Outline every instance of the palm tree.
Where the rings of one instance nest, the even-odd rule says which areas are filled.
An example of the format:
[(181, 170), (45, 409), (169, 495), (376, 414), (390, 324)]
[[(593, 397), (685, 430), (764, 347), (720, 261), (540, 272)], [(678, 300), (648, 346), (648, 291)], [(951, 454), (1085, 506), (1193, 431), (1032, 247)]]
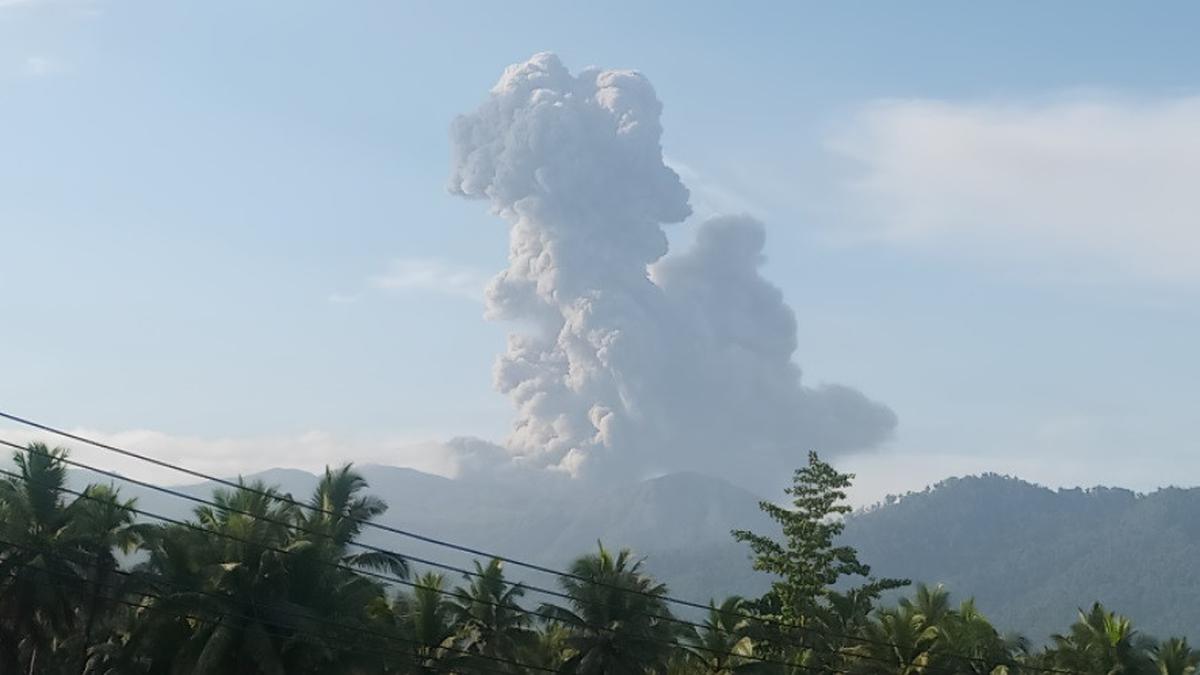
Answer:
[(899, 601), (899, 605), (915, 614), (919, 614), (927, 625), (939, 627), (952, 612), (949, 593), (940, 584), (932, 588), (925, 584), (917, 584), (913, 598), (903, 598)]
[(1151, 658), (1147, 656), (1148, 646), (1133, 628), (1130, 620), (1107, 610), (1097, 601), (1087, 613), (1079, 609), (1078, 620), (1072, 625), (1069, 634), (1052, 636), (1052, 646), (1049, 651), (1050, 660), (1062, 668), (1115, 675), (1129, 675), (1152, 672), (1154, 667)]
[(864, 627), (862, 643), (845, 651), (851, 658), (847, 662), (852, 672), (864, 675), (917, 675), (931, 671), (934, 658), (933, 650), (939, 641), (939, 628), (928, 623), (925, 616), (916, 609), (913, 603), (894, 608), (886, 608), (878, 611), (875, 620)]
[(352, 550), (364, 524), (387, 510), (383, 501), (361, 494), (368, 484), (348, 466), (335, 471), (328, 469), (309, 500), (316, 513), (305, 513), (288, 497), (261, 483), (214, 492), (212, 504), (195, 509), (193, 522), (154, 528), (145, 538), (150, 560), (139, 568), (142, 581), (159, 595), (151, 608), (140, 612), (128, 644), (150, 671), (185, 668), (194, 673), (227, 672), (237, 664), (241, 673), (251, 668), (260, 673), (317, 673), (352, 672), (380, 662), (361, 647), (375, 607), (386, 598), (382, 584), (354, 570), (361, 567), (406, 575), (407, 565), (400, 555)]
[[(276, 490), (256, 482), (247, 489), (214, 491), (213, 501), (217, 505), (197, 507), (195, 527), (178, 526), (160, 527), (147, 537), (150, 557), (144, 568), (164, 596), (153, 603), (160, 611), (143, 612), (143, 635), (175, 634), (183, 623), (185, 642), (167, 654), (153, 654), (159, 644), (143, 644), (151, 653), (150, 659), (167, 658), (171, 664), (190, 663), (194, 674), (229, 672), (235, 663), (254, 664), (261, 673), (283, 673), (283, 651), (297, 643), (280, 637), (279, 627), (293, 626), (295, 619), (278, 611), (288, 604), (289, 577), (285, 552), (294, 543), (287, 523), (295, 521), (295, 507), (281, 500)], [(177, 615), (181, 611), (211, 619), (205, 621), (181, 622)]]
[(445, 579), (441, 574), (428, 572), (416, 578), (410, 592), (398, 594), (384, 614), (385, 619), (398, 635), (399, 639), (409, 644), (413, 656), (412, 664), (399, 664), (404, 670), (391, 669), (386, 672), (443, 673), (457, 661), (456, 653), (449, 650), (455, 639), (454, 608), (445, 597)]
[(121, 595), (121, 584), (113, 583), (119, 565), (114, 552), (129, 554), (138, 548), (149, 529), (146, 525), (134, 523), (136, 499), (121, 500), (118, 489), (110, 485), (89, 485), (72, 506), (72, 515), (68, 528), (71, 538), (87, 555), (85, 567), (89, 588), (86, 603), (82, 609), (83, 624), (79, 650), (80, 672), (86, 671), (93, 629), (100, 614), (102, 598)]
[(790, 672), (807, 674), (818, 670), (843, 669), (848, 657), (852, 657), (861, 643), (851, 638), (864, 632), (872, 619), (872, 611), (879, 595), (877, 589), (868, 585), (849, 588), (844, 591), (830, 590), (825, 593), (823, 603), (811, 605), (806, 616), (793, 618), (790, 624), (778, 621), (779, 612), (761, 599), (745, 603), (745, 609), (769, 619), (765, 621), (751, 621), (746, 630), (754, 640), (759, 655), (790, 664)]
[(855, 635), (861, 632), (866, 624), (870, 622), (872, 611), (878, 596), (873, 590), (856, 587), (843, 592), (832, 591), (827, 595), (828, 607), (813, 618), (819, 619), (819, 625), (815, 626), (817, 632), (823, 635), (825, 651), (836, 652), (856, 643), (841, 636)]
[(1193, 675), (1200, 666), (1200, 654), (1191, 649), (1186, 638), (1169, 638), (1151, 650), (1151, 654), (1156, 672), (1160, 675)]
[(542, 669), (537, 672), (551, 671), (559, 669), (566, 658), (569, 650), (567, 643), (572, 634), (571, 630), (568, 626), (555, 622), (547, 622), (542, 625), (540, 630), (535, 633), (535, 640), (521, 654), (519, 660), (534, 669)]
[(407, 562), (398, 554), (373, 550), (351, 552), (350, 548), (360, 536), (365, 523), (376, 519), (388, 510), (387, 504), (377, 497), (362, 494), (369, 486), (363, 476), (354, 470), (350, 463), (335, 470), (326, 467), (325, 472), (308, 503), (312, 509), (300, 512), (299, 524), (304, 536), (315, 547), (328, 549), (323, 553), (327, 561), (335, 561), (344, 565), (385, 572), (406, 578), (408, 572)]
[(371, 606), (387, 597), (382, 584), (374, 578), (354, 572), (354, 568), (406, 578), (409, 571), (407, 563), (400, 555), (376, 549), (358, 550), (356, 543), (366, 523), (376, 519), (388, 509), (386, 503), (376, 497), (364, 494), (368, 482), (348, 464), (336, 470), (327, 468), (308, 502), (311, 509), (297, 511), (297, 526), (287, 567), (294, 582), (289, 587), (288, 596), (290, 603), (304, 615), (302, 625), (313, 632), (333, 637), (320, 644), (309, 641), (308, 650), (321, 649), (314, 661), (325, 665), (318, 668), (319, 672), (328, 672), (331, 662), (342, 668), (365, 666), (361, 650), (353, 649), (364, 640), (350, 628), (365, 628), (371, 621)]
[(750, 621), (746, 618), (747, 604), (743, 598), (731, 595), (718, 606), (710, 600), (710, 608), (701, 627), (688, 636), (689, 650), (692, 660), (697, 664), (697, 668), (688, 672), (703, 673), (709, 675), (729, 675), (754, 672), (763, 668), (763, 661), (754, 659), (755, 645), (750, 633)]
[(662, 672), (666, 670), (674, 649), (673, 640), (681, 634), (676, 625), (669, 620), (670, 614), (663, 599), (668, 592), (665, 586), (641, 572), (641, 560), (634, 561), (629, 550), (623, 549), (615, 557), (600, 544), (598, 554), (580, 557), (569, 568), (570, 577), (562, 577), (561, 586), (570, 598), (568, 607), (545, 604), (541, 611), (571, 629), (572, 635), (566, 642), (571, 653), (563, 665), (562, 672), (574, 675), (619, 675)]
[(1023, 638), (1002, 636), (978, 609), (972, 598), (962, 602), (957, 609), (951, 607), (949, 593), (941, 586), (930, 587), (920, 583), (912, 598), (901, 598), (896, 608), (877, 611), (875, 620), (859, 631), (864, 640), (851, 641), (855, 646), (846, 650), (846, 662), (855, 673), (960, 673), (964, 675), (985, 675), (1005, 672), (1017, 663), (1016, 657), (1028, 649)]
[(73, 508), (64, 501), (62, 494), (66, 480), (65, 449), (48, 447), (40, 443), (31, 443), (26, 450), (13, 453), (13, 460), (20, 478), (0, 479), (0, 532), (4, 542), (0, 546), (0, 671), (36, 673), (45, 666), (43, 659), (64, 660), (52, 655), (60, 639), (74, 629), (76, 599), (84, 581), (80, 548), (72, 538), (70, 526)]
[(960, 604), (958, 609), (946, 613), (939, 625), (941, 637), (937, 646), (944, 664), (958, 672), (986, 675), (1001, 667), (1012, 668), (1017, 662), (1017, 656), (1026, 652), (1028, 648), (1027, 642), (1020, 636), (1002, 636), (991, 623), (976, 607), (973, 599), (969, 599)]
[(498, 659), (517, 661), (522, 653), (527, 652), (537, 640), (537, 635), (530, 627), (531, 622), (528, 612), (519, 606), (517, 600), (525, 594), (522, 585), (509, 584), (504, 578), (502, 561), (493, 558), (486, 567), (475, 561), (476, 575), (467, 577), (471, 582), (466, 586), (457, 588), (450, 603), (457, 628), (460, 647), (465, 651), (482, 656), (489, 661), (488, 667), (503, 670), (512, 670)]

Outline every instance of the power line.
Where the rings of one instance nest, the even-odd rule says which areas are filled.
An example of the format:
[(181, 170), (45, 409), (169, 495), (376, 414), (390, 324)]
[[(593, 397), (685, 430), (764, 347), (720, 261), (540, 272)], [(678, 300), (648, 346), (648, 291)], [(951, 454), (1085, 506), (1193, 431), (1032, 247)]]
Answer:
[[(283, 527), (305, 534), (336, 541), (333, 535), (280, 519), (254, 513), (228, 505), (224, 505), (170, 488), (133, 478), (66, 457), (54, 456), (49, 453), (23, 446), (0, 438), (0, 444), (18, 450), (47, 457), (53, 457), (64, 464), (201, 505), (220, 509), (224, 511)], [(389, 556), (394, 556), (471, 577), (479, 577), (479, 573), (460, 567), (356, 541), (347, 541), (346, 545)], [(283, 501), (290, 504), (297, 502), (268, 491), (259, 490), (251, 486), (232, 483), (234, 489)], [(525, 589), (562, 599), (571, 600), (571, 596), (563, 592), (534, 585), (522, 584)], [(136, 509), (130, 510), (134, 512), (178, 525), (189, 525), (185, 522)], [(321, 509), (320, 512), (360, 523), (372, 522), (346, 516), (335, 512)], [(397, 583), (406, 583), (402, 578), (394, 575), (382, 575), (384, 579)], [(0, 473), (14, 477), (22, 477), (0, 469)], [(68, 493), (83, 496), (78, 492), (63, 488)]]
[[(352, 626), (319, 617), (283, 609), (280, 613), (318, 621), (359, 634), (364, 633), (372, 636), (416, 646), (427, 647), (458, 653), (474, 658), (492, 661), (549, 673), (560, 673), (560, 669), (553, 669), (500, 657), (493, 657), (442, 645), (431, 645), (418, 641), (370, 630), (362, 626)], [(297, 636), (327, 638), (331, 636), (304, 630), (294, 626), (267, 620), (263, 617), (218, 610), (204, 609), (208, 613), (220, 618), (232, 618), (257, 622), (266, 627), (280, 628), (291, 633), (275, 633), (275, 637), (283, 638)], [(179, 613), (166, 607), (133, 603), (97, 592), (95, 597), (141, 609), (168, 612), (184, 618), (213, 623), (220, 623), (203, 617)], [(16, 562), (14, 567), (33, 570), (62, 578), (67, 582), (87, 586), (87, 580), (25, 562)], [(70, 557), (0, 539), (0, 545), (6, 545), (36, 552), (41, 555), (75, 563)], [(383, 651), (376, 649), (365, 651), (358, 646), (351, 650), (356, 653), (385, 654), (395, 654), (411, 657), (416, 656), (411, 652), (392, 649)], [(201, 589), (187, 588), (192, 592), (223, 600), (237, 600), (232, 595), (208, 592)], [(127, 594), (164, 601), (170, 598), (143, 590), (130, 590)], [(117, 569), (107, 571), (123, 576), (141, 580), (141, 575)], [(488, 672), (510, 675), (507, 671), (487, 669)], [(164, 579), (157, 578), (172, 585), (184, 586)]]
[[(106, 504), (120, 509), (204, 534), (258, 547), (282, 555), (295, 555), (297, 552), (206, 528), (197, 524), (158, 514), (122, 504), (100, 499), (85, 492), (32, 480), (11, 471), (0, 469), (0, 474), (13, 479), (22, 480), (83, 499)], [(340, 570), (364, 575), (382, 581), (432, 591), (439, 594), (541, 618), (548, 621), (562, 621), (556, 617), (541, 611), (479, 599), (464, 593), (423, 585), (395, 576), (328, 561), (320, 562)], [(633, 636), (634, 640), (651, 642), (683, 649), (694, 649), (715, 655), (737, 657), (758, 662), (805, 668), (812, 671), (818, 667), (799, 666), (783, 661), (717, 650), (701, 645), (687, 645), (671, 640)], [(701, 629), (730, 634), (729, 631), (666, 615), (632, 612), (637, 615)], [(264, 517), (204, 500), (199, 500), (204, 504), (266, 522), (288, 527), (286, 522)], [(570, 622), (578, 626), (602, 632), (619, 633), (618, 629), (586, 623)], [(469, 577), (483, 577), (479, 573), (444, 565)], [(839, 673), (845, 672), (822, 665), (821, 671)], [(44, 456), (52, 456), (47, 453), (30, 449), (25, 451)], [(87, 465), (75, 461), (72, 465), (95, 470)], [(562, 593), (552, 592), (572, 601), (572, 596)], [(4, 440), (0, 440), (0, 444), (21, 447)], [(857, 658), (874, 659), (868, 656), (853, 655)], [(524, 589), (531, 588), (522, 584), (515, 584)], [(65, 458), (57, 457), (58, 460), (66, 462)], [(552, 591), (540, 590), (544, 593)]]
[[(621, 586), (500, 555), (359, 518), (352, 517), (298, 501), (290, 497), (214, 476), (65, 431), (57, 428), (0, 411), (0, 417), (119, 454), (152, 464), (317, 513), (347, 519), (365, 527), (371, 527), (462, 552), (495, 559), (521, 567), (627, 593), (706, 611), (716, 611), (725, 615), (827, 638), (832, 637), (897, 649), (895, 644), (859, 636), (795, 625), (786, 622), (742, 612), (731, 612), (689, 600), (657, 595), (638, 589)], [(319, 536), (329, 536), (325, 533), (309, 532), (292, 524), (216, 504), (184, 493), (64, 458), (59, 458), (66, 463), (117, 479), (191, 501), (205, 504)], [(412, 556), (402, 556), (414, 561), (472, 577), (478, 574), (466, 569)], [(707, 626), (668, 615), (642, 614), (649, 617), (702, 629)], [(938, 655), (992, 666), (989, 660), (939, 650)], [(533, 585), (522, 585), (529, 590), (573, 601), (568, 594)], [(358, 547), (390, 555), (402, 555), (393, 551), (355, 542), (348, 542)], [(1072, 671), (1047, 667), (1028, 667), (1036, 671), (1072, 675)], [(23, 450), (29, 449), (7, 441), (0, 441), (4, 445)], [(859, 654), (852, 654), (857, 658), (893, 662)], [(406, 583), (399, 579), (389, 579), (396, 583)]]
[[(0, 474), (86, 499), (112, 505), (120, 509), (185, 528), (209, 536), (215, 536), (237, 542), (260, 547), (282, 555), (291, 555), (295, 552), (214, 530), (189, 522), (97, 498), (84, 492), (31, 480), (15, 473), (0, 468)], [(440, 594), (522, 613), (551, 621), (558, 621), (557, 617), (516, 605), (510, 606), (479, 599), (457, 591), (429, 587), (394, 576), (327, 561), (323, 563), (342, 570), (413, 588), (424, 588)], [(789, 662), (759, 656), (745, 655), (717, 650), (701, 645), (685, 645), (672, 640), (649, 638), (634, 638), (684, 649), (692, 649), (716, 655), (732, 656), (763, 663), (836, 673), (846, 672), (827, 666), (798, 666)], [(175, 494), (172, 490), (126, 477), (60, 456), (0, 439), (0, 444), (114, 478)], [(312, 532), (293, 524), (189, 495), (184, 495), (188, 500), (253, 519), (304, 532)], [(637, 615), (724, 634), (736, 635), (728, 630), (675, 617), (644, 612), (632, 612)], [(866, 654), (843, 651), (832, 651), (827, 654), (896, 665), (895, 661)], [(422, 561), (445, 569), (459, 572), (469, 578), (483, 577), (480, 573), (431, 561)], [(560, 592), (518, 584), (521, 588), (550, 594), (574, 601), (572, 596)], [(842, 634), (805, 627), (796, 627), (808, 632), (828, 637), (838, 637)], [(575, 624), (598, 631), (617, 633), (615, 629), (583, 622)], [(943, 655), (994, 665), (991, 661), (949, 653), (938, 652)], [(894, 648), (899, 645), (851, 636), (852, 639)], [(401, 553), (384, 550), (390, 554), (404, 557)], [(709, 606), (708, 610), (720, 612), (719, 608)], [(753, 615), (733, 614), (755, 619)], [(329, 537), (326, 533), (317, 532), (318, 536)], [(926, 668), (931, 672), (940, 672), (935, 668)]]
[[(271, 493), (169, 462), (105, 443), (38, 422), (0, 411), (0, 417), (21, 424), (137, 460), (231, 488), (244, 490), (265, 498), (277, 500), (294, 506), (326, 515), (344, 516), (313, 505), (299, 502), (288, 496)], [(486, 551), (472, 547), (363, 519), (350, 518), (361, 525), (479, 557), (496, 559), (512, 565), (558, 577), (569, 578), (579, 582), (609, 587), (614, 590), (651, 596), (647, 592), (604, 583), (594, 579)], [(665, 598), (670, 602), (702, 610), (708, 610), (709, 606), (701, 603), (673, 598)], [(665, 599), (659, 596), (652, 596), (658, 599)]]
[[(280, 638), (297, 637), (325, 638), (330, 636), (304, 631), (292, 626), (262, 621), (262, 617), (254, 617), (243, 614), (205, 609), (200, 610), (210, 616), (200, 616), (154, 604), (143, 604), (101, 593), (94, 593), (97, 599), (127, 606), (136, 609), (169, 614), (176, 617), (210, 624), (219, 625), (223, 619), (230, 618), (259, 622), (269, 635)], [(32, 563), (18, 563), (14, 567), (32, 570), (36, 573), (41, 573), (61, 578), (64, 584), (87, 586), (87, 580), (73, 577), (61, 572), (36, 566)], [(356, 648), (346, 650), (352, 653), (379, 654), (408, 654), (408, 652), (371, 650)], [(147, 591), (127, 591), (127, 595), (163, 600), (168, 599)], [(291, 634), (278, 631), (270, 631), (271, 627), (287, 629)], [(3, 575), (11, 578), (17, 576), (17, 570), (12, 570), (9, 574)]]
[[(74, 460), (0, 439), (0, 444), (29, 453), (52, 458), (65, 464), (131, 483), (207, 506), (304, 533), (332, 539), (328, 533), (318, 532), (285, 521), (225, 505), (102, 469)], [(117, 508), (195, 531), (210, 536), (216, 536), (245, 544), (258, 546), (282, 555), (291, 555), (295, 552), (206, 528), (190, 522), (119, 504), (113, 504)], [(733, 656), (764, 663), (804, 668), (811, 670), (819, 667), (800, 666), (787, 662), (759, 656), (749, 656), (716, 650), (700, 645), (687, 646), (672, 640), (649, 638), (636, 638), (642, 641), (654, 642), (675, 647), (709, 652), (714, 655)], [(703, 624), (670, 615), (645, 612), (631, 612), (637, 615), (687, 627), (734, 635), (729, 630)], [(431, 588), (395, 576), (335, 563), (328, 563), (340, 569), (365, 575), (383, 581), (415, 588)], [(434, 561), (412, 558), (417, 561), (449, 571), (455, 571), (469, 578), (483, 577), (480, 573)], [(521, 588), (575, 602), (576, 598), (566, 593), (537, 586), (519, 584)], [(492, 607), (502, 607), (551, 621), (559, 619), (544, 612), (518, 607), (509, 607), (492, 602), (484, 602)], [(68, 488), (30, 481), (55, 490), (93, 501), (101, 501), (90, 495)], [(848, 652), (829, 652), (829, 655), (841, 654), (855, 658), (893, 664), (891, 660)], [(397, 552), (351, 541), (346, 544), (401, 557), (410, 557)], [(481, 601), (465, 594), (433, 588), (433, 592), (475, 602)], [(584, 622), (578, 625), (602, 632), (617, 633), (615, 629)], [(0, 469), (0, 475), (21, 480), (29, 480), (10, 471)], [(805, 627), (805, 631), (828, 637), (839, 635)], [(827, 666), (819, 666), (826, 672), (842, 672)], [(663, 597), (643, 592), (638, 594), (658, 599)], [(245, 490), (252, 494), (274, 494), (255, 490)], [(606, 584), (600, 585), (621, 590), (625, 588)], [(707, 610), (720, 612), (719, 608), (707, 606)], [(748, 618), (758, 620), (754, 615), (740, 614)]]
[[(682, 606), (705, 611), (714, 611), (712, 606), (686, 599), (656, 595), (640, 589), (625, 587), (505, 556), (364, 519), (352, 517), (298, 501), (293, 498), (214, 476), (63, 430), (0, 410), (0, 417), (24, 425), (154, 465), (231, 488), (244, 491), (317, 513), (350, 520), (364, 527), (373, 528), (464, 553), (497, 560), (530, 570), (607, 588), (620, 592), (640, 595)], [(773, 625), (789, 630), (894, 648), (894, 644), (863, 637), (790, 624), (786, 622), (742, 612), (732, 612), (715, 609), (727, 616)], [(193, 496), (103, 470), (84, 466), (93, 471), (193, 501), (198, 501)], [(406, 555), (408, 559), (471, 576), (470, 571)], [(988, 665), (992, 663), (986, 659), (939, 651), (942, 656)], [(1073, 671), (1057, 668), (1028, 666), (1027, 669), (1063, 675), (1073, 675)], [(566, 594), (526, 584), (528, 590), (571, 599)], [(363, 544), (355, 544), (378, 552), (395, 553)], [(660, 615), (661, 620), (674, 620)], [(11, 443), (2, 443), (24, 449)]]

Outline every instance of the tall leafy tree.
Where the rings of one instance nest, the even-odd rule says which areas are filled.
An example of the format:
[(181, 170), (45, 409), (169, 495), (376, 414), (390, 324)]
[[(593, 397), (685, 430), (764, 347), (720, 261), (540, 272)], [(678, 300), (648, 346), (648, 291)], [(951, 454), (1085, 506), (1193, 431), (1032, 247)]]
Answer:
[[(477, 564), (465, 583), (448, 593), (444, 577), (429, 572), (415, 579), (412, 590), (394, 596), (368, 573), (408, 574), (407, 562), (401, 556), (356, 546), (364, 524), (384, 513), (384, 503), (366, 493), (367, 482), (348, 465), (324, 472), (304, 511), (262, 483), (214, 493), (213, 505), (196, 509), (189, 523), (150, 527), (134, 521), (134, 500), (123, 499), (112, 485), (89, 485), (78, 499), (65, 499), (65, 451), (34, 444), (12, 458), (18, 473), (0, 485), (0, 672), (26, 674), (207, 673), (385, 675), (459, 675), (487, 671), (520, 673), (542, 668), (570, 675), (794, 675), (825, 671), (864, 675), (996, 675), (1043, 667), (1109, 675), (1197, 675), (1200, 657), (1181, 637), (1159, 643), (1135, 630), (1129, 620), (1096, 604), (1040, 653), (1030, 654), (1026, 641), (1001, 635), (971, 600), (953, 606), (945, 589), (920, 585), (892, 607), (876, 609), (881, 593), (905, 582), (873, 579), (853, 549), (838, 545), (848, 477), (813, 457), (796, 475), (791, 508), (763, 504), (784, 532), (780, 540), (748, 532), (734, 533), (754, 551), (756, 568), (776, 575), (769, 593), (755, 600), (712, 602), (701, 625), (685, 630), (668, 615), (665, 587), (646, 574), (629, 552), (604, 549), (576, 560), (561, 583), (568, 602), (541, 606), (547, 620), (534, 622), (520, 604), (524, 589), (506, 579), (499, 559)], [(140, 552), (147, 559), (130, 573), (120, 569), (120, 553)]]
[[(785, 656), (800, 665), (811, 666), (814, 658), (826, 660), (846, 647), (845, 640), (822, 628), (845, 621), (847, 606), (855, 610), (869, 609), (883, 592), (906, 585), (906, 580), (871, 577), (870, 566), (860, 561), (854, 548), (836, 542), (844, 527), (843, 517), (852, 510), (846, 502), (846, 491), (854, 476), (838, 472), (812, 451), (808, 457), (808, 465), (795, 471), (792, 486), (785, 491), (791, 498), (791, 508), (766, 501), (760, 502), (760, 509), (780, 526), (782, 539), (741, 529), (733, 531), (734, 538), (749, 545), (753, 556), (753, 569), (775, 576), (770, 590), (753, 604), (755, 609), (770, 620), (757, 627), (761, 637), (771, 643), (776, 654)], [(838, 590), (838, 584), (846, 577), (864, 579), (862, 583), (845, 591)]]

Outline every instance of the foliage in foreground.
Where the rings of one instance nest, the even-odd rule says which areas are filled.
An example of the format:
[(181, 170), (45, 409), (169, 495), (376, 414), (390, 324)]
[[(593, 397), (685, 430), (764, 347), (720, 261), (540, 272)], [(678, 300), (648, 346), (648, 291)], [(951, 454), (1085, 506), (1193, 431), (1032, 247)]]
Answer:
[[(501, 561), (480, 562), (457, 582), (435, 571), (417, 572), (398, 554), (356, 546), (364, 524), (387, 510), (350, 466), (326, 471), (304, 510), (265, 484), (218, 491), (185, 522), (163, 524), (136, 517), (136, 504), (110, 485), (90, 485), (78, 495), (67, 490), (63, 450), (35, 444), (14, 455), (15, 475), (0, 481), (0, 673), (159, 674), (289, 674), (562, 673), (581, 675), (723, 675), (765, 673), (847, 673), (851, 675), (1050, 672), (1192, 675), (1200, 664), (1200, 654), (1179, 637), (1159, 642), (1135, 630), (1129, 620), (1095, 604), (1045, 647), (1033, 651), (1024, 638), (1000, 634), (970, 600), (954, 605), (945, 589), (922, 586), (893, 606), (882, 605), (881, 593), (907, 585), (905, 580), (875, 579), (854, 549), (837, 544), (850, 476), (838, 473), (814, 454), (795, 475), (790, 509), (764, 502), (761, 508), (780, 525), (781, 538), (739, 530), (733, 535), (750, 546), (754, 568), (776, 577), (763, 598), (714, 600), (705, 614), (673, 612), (666, 587), (652, 578), (628, 550), (599, 549), (576, 560), (560, 582), (560, 594), (534, 603), (531, 590), (507, 580)], [(122, 567), (119, 554), (133, 554), (136, 565)]]

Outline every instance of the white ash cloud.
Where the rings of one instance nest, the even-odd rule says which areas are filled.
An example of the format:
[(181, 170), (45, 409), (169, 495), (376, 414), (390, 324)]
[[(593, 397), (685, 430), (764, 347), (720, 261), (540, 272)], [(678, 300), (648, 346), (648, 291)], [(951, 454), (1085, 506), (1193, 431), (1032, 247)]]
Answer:
[(495, 385), (516, 404), (517, 418), (505, 449), (523, 465), (559, 469), (575, 475), (624, 476), (692, 468), (748, 481), (796, 467), (810, 448), (833, 453), (869, 448), (889, 436), (896, 423), (893, 412), (852, 389), (834, 385), (808, 388), (792, 358), (797, 345), (795, 317), (778, 289), (759, 275), (765, 237), (763, 225), (747, 217), (719, 217), (701, 224), (694, 247), (667, 259), (667, 239), (661, 225), (682, 221), (690, 215), (689, 194), (677, 174), (662, 162), (660, 104), (649, 81), (636, 71), (587, 69), (573, 77), (554, 55), (544, 53), (508, 68), (478, 111), (458, 118), (452, 128), (454, 162), (449, 187), (458, 196), (488, 199), (494, 211), (510, 223), (509, 267), (493, 279), (487, 290), (487, 316), (518, 323), (495, 367)]

